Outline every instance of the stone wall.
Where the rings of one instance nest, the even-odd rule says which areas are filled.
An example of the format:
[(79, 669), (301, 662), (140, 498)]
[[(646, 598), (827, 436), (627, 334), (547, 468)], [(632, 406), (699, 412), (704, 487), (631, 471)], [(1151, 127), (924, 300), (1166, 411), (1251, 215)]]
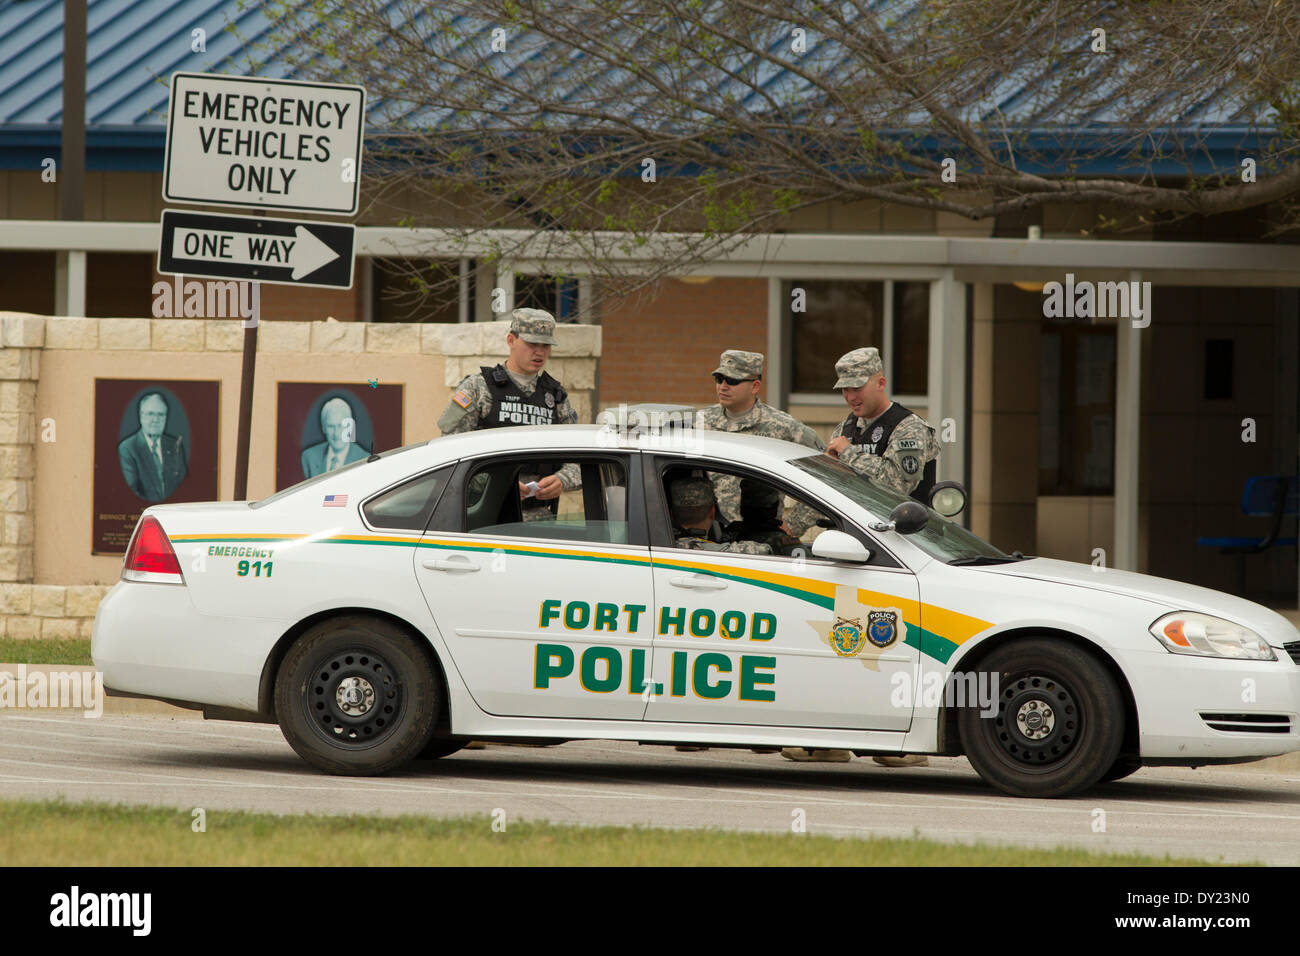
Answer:
[[(51, 317), (0, 312), (0, 619), (4, 635), (21, 638), (89, 637), (97, 602), (120, 574), (121, 556), (91, 555), (94, 469), (94, 383), (97, 378), (192, 379), (220, 381), (218, 498), (232, 499), (243, 327), (239, 319), (106, 319)], [(505, 359), (508, 322), (437, 324), (264, 321), (259, 328), (248, 490), (250, 500), (275, 491), (277, 382), (363, 382), (373, 377), (404, 387), (402, 443), (409, 444), (437, 436), (436, 421), (463, 375)], [(561, 325), (556, 334), (560, 342), (546, 368), (566, 385), (581, 422), (590, 422), (601, 336), (599, 326)]]
[(38, 585), (22, 583), (0, 583), (0, 632), (9, 639), (62, 639), (75, 638), (90, 639), (97, 606), (111, 585)]

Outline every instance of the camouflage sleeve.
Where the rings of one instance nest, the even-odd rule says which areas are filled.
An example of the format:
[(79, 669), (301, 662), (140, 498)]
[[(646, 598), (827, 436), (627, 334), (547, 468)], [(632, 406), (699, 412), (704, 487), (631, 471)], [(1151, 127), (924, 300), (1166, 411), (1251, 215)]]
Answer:
[(718, 519), (725, 524), (729, 524), (740, 519), (741, 480), (739, 476), (720, 473), (709, 473), (709, 478), (712, 483), (716, 502)]
[(490, 409), (490, 397), (482, 373), (473, 373), (462, 380), (447, 407), (438, 420), (437, 425), (443, 435), (455, 434), (474, 430), (478, 425), (482, 416), (484, 399)]
[(910, 495), (921, 482), (925, 465), (931, 457), (937, 459), (939, 451), (932, 428), (914, 414), (895, 427), (885, 452), (878, 456), (869, 454), (860, 446), (850, 446), (841, 451), (840, 458), (856, 471), (874, 482), (904, 495)]
[(723, 544), (717, 549), (723, 552), (752, 555), (769, 555), (773, 553), (771, 547), (765, 543), (742, 540)]
[(804, 425), (802, 435), (797, 439), (800, 443), (816, 450), (820, 452), (825, 450), (825, 446), (818, 435), (810, 426)]
[(568, 397), (566, 391), (566, 397), (556, 406), (555, 422), (558, 424), (579, 424), (579, 418)]
[(582, 487), (580, 465), (574, 461), (563, 465), (556, 473), (560, 480), (564, 491), (570, 491), (578, 489)]
[(771, 555), (772, 551), (770, 546), (764, 543), (749, 541), (740, 541), (724, 543), (718, 543), (694, 537), (679, 537), (677, 541), (677, 547), (682, 548), (715, 552), (754, 555)]
[(784, 522), (792, 536), (799, 538), (820, 519), (824, 516), (819, 512), (803, 502), (792, 499), (790, 505), (785, 511)]

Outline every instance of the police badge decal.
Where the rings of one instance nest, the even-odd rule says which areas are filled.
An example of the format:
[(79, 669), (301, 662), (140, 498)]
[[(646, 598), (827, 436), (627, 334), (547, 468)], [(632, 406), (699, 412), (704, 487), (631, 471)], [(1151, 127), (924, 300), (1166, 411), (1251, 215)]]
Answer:
[(548, 407), (554, 407), (555, 403), (554, 396), (549, 392), (545, 392), (544, 399)]
[(898, 615), (896, 611), (890, 610), (874, 610), (869, 612), (868, 617), (867, 638), (874, 647), (881, 649), (888, 648), (898, 640)]

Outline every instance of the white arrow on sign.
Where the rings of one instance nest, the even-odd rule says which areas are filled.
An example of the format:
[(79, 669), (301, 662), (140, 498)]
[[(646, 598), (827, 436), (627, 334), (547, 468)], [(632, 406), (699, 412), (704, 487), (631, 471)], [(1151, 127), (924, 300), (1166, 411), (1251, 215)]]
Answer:
[(324, 243), (302, 225), (297, 225), (294, 238), (257, 233), (177, 227), (174, 232), (172, 254), (174, 258), (210, 262), (225, 262), (253, 265), (292, 267), (292, 279), (298, 280), (339, 258), (339, 254)]

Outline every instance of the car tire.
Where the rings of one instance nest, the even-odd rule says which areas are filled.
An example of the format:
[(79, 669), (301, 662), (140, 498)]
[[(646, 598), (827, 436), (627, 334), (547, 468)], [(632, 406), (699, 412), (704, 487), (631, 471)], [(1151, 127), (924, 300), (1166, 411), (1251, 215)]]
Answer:
[(1127, 777), (1134, 773), (1142, 767), (1140, 760), (1130, 755), (1121, 755), (1103, 775), (1098, 782), (1102, 783), (1113, 782)]
[(986, 782), (1010, 795), (1030, 797), (1063, 797), (1083, 791), (1097, 783), (1116, 764), (1124, 735), (1124, 701), (1117, 683), (1105, 666), (1089, 653), (1063, 640), (1032, 637), (999, 647), (980, 663), (978, 670), (997, 677), (998, 707), (995, 717), (981, 717), (981, 708), (965, 707), (959, 711), (958, 724), (967, 759)]
[(285, 739), (304, 760), (327, 773), (358, 776), (379, 775), (399, 768), (420, 755), (430, 743), (443, 702), (438, 677), (429, 655), (403, 630), (383, 619), (354, 615), (330, 620), (306, 632), (289, 650), (276, 673), (275, 712)]

